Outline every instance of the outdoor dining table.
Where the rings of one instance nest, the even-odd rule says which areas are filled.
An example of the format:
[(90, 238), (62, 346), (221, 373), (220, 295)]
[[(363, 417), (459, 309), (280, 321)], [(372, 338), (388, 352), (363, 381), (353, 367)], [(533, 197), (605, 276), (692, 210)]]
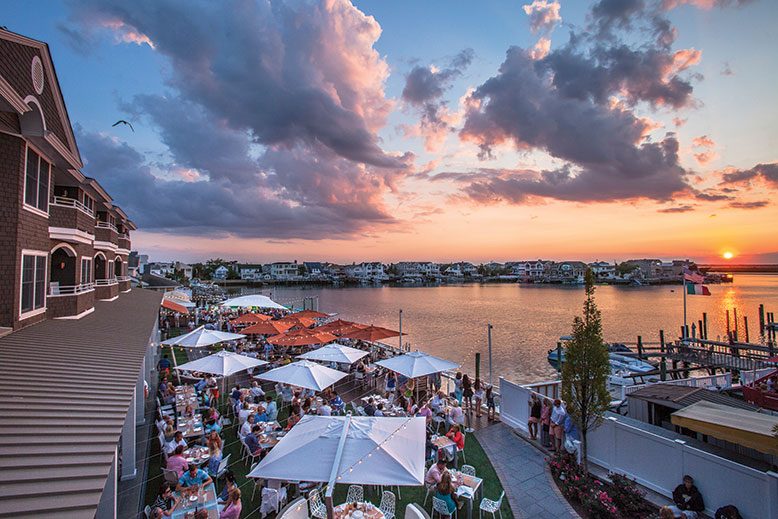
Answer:
[(208, 485), (200, 488), (196, 494), (188, 495), (191, 493), (186, 489), (180, 493), (176, 493), (180, 501), (171, 515), (171, 519), (189, 519), (193, 518), (196, 511), (206, 509), (208, 512), (208, 518), (218, 518), (217, 494), (214, 482)]
[(176, 410), (180, 409), (183, 410), (188, 405), (194, 408), (198, 407), (198, 399), (194, 386), (177, 386), (175, 389), (175, 400)]
[(451, 453), (448, 457), (452, 458), (456, 467), (457, 462), (456, 449), (456, 443), (446, 436), (432, 436), (432, 442), (439, 450), (448, 451)]
[(179, 416), (177, 419), (177, 430), (181, 431), (185, 438), (191, 437), (202, 436), (204, 433), (204, 429), (201, 417), (186, 418)]
[(472, 519), (472, 515), (474, 503), (481, 493), (483, 480), (475, 476), (471, 476), (455, 470), (449, 469), (452, 477), (452, 483), (457, 486), (456, 495), (467, 500), (467, 519)]
[(211, 457), (210, 450), (207, 446), (194, 446), (187, 449), (182, 453), (184, 457), (188, 463), (193, 463), (199, 465), (206, 463)]
[(343, 503), (333, 508), (333, 515), (335, 519), (384, 519), (385, 515), (378, 507), (369, 502), (359, 502), (355, 503)]

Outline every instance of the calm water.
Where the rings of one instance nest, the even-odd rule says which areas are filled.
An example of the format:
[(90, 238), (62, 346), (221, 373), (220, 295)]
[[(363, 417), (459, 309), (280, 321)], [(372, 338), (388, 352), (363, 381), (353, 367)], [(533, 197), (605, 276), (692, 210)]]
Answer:
[[(523, 383), (545, 380), (554, 375), (554, 370), (546, 361), (546, 351), (554, 346), (558, 337), (570, 333), (573, 316), (580, 313), (584, 289), (575, 287), (504, 284), (465, 284), (432, 287), (296, 288), (276, 287), (272, 294), (277, 301), (286, 302), (310, 296), (319, 296), (320, 311), (338, 312), (340, 318), (398, 329), (398, 309), (403, 308), (403, 330), (412, 347), (462, 363), (467, 371), (474, 372), (474, 353), (482, 353), (482, 373), (488, 373), (486, 330), (487, 323), (492, 322), (493, 366), (495, 380), (498, 375)], [(596, 299), (602, 314), (605, 339), (609, 341), (634, 342), (639, 334), (645, 342), (659, 342), (659, 329), (664, 329), (668, 338), (678, 336), (683, 318), (682, 291), (680, 286), (633, 287), (597, 286)], [(742, 338), (742, 316), (747, 315), (752, 342), (758, 335), (758, 304), (764, 304), (767, 311), (778, 311), (778, 275), (736, 275), (734, 284), (710, 285), (712, 296), (688, 296), (689, 321), (702, 319), (702, 312), (708, 312), (709, 338), (726, 334), (725, 310), (737, 308), (740, 317)], [(386, 341), (397, 344), (397, 338)]]

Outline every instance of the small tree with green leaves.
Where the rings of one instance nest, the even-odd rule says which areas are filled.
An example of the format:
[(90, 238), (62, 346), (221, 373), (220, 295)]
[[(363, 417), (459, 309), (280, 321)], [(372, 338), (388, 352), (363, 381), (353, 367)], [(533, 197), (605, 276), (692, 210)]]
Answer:
[(585, 290), (586, 298), (583, 305), (583, 315), (574, 317), (572, 339), (565, 346), (565, 360), (562, 370), (562, 397), (565, 401), (567, 411), (580, 431), (583, 469), (587, 471), (587, 435), (601, 420), (610, 403), (610, 395), (607, 388), (607, 380), (610, 373), (609, 354), (602, 336), (601, 316), (594, 299), (594, 273), (588, 268), (585, 277)]

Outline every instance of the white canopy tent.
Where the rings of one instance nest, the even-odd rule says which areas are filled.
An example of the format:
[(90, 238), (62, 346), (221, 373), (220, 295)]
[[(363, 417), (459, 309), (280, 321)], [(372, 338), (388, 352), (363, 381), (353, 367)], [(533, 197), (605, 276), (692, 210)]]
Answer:
[(302, 360), (292, 363), (270, 370), (258, 376), (259, 379), (283, 383), (316, 391), (321, 391), (331, 386), (348, 375), (340, 371), (329, 368), (308, 360)]
[(267, 364), (268, 362), (232, 352), (223, 350), (214, 354), (177, 366), (176, 369), (181, 370), (194, 371), (208, 373), (216, 375), (227, 376), (255, 367)]
[(288, 310), (287, 308), (277, 303), (268, 297), (260, 294), (252, 294), (229, 299), (221, 303), (220, 305), (225, 307), (240, 308), (258, 308), (273, 309)]
[(245, 335), (206, 329), (203, 325), (190, 332), (164, 341), (163, 340), (162, 345), (176, 346), (192, 348), (203, 347), (227, 341), (242, 339)]
[(425, 417), (413, 417), (407, 418), (334, 416), (330, 417), (307, 415), (291, 429), (258, 465), (249, 473), (247, 477), (268, 479), (321, 482), (346, 484), (419, 486), (423, 484), (425, 469)]
[(298, 356), (298, 358), (309, 360), (315, 360), (327, 362), (333, 362), (345, 364), (351, 364), (368, 355), (369, 352), (336, 343), (332, 343), (308, 352)]
[(424, 353), (417, 350), (413, 352), (376, 362), (376, 364), (409, 378), (417, 378), (436, 373), (459, 368), (459, 364)]

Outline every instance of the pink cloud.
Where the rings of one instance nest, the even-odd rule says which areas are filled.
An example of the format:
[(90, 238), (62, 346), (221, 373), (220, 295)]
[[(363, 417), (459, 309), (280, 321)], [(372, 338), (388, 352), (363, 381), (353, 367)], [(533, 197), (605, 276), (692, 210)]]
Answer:
[(133, 43), (137, 45), (141, 45), (145, 44), (155, 50), (155, 45), (148, 36), (138, 31), (134, 28), (126, 24), (120, 20), (107, 20), (102, 22), (103, 27), (113, 30), (118, 41), (126, 43)]
[(693, 144), (695, 147), (710, 148), (715, 147), (715, 142), (706, 135), (702, 135), (693, 139)]
[(533, 33), (541, 32), (546, 33), (550, 32), (562, 19), (559, 13), (560, 9), (560, 5), (557, 1), (535, 0), (530, 4), (524, 5), (523, 9), (530, 19), (530, 28)]
[(541, 37), (529, 52), (531, 59), (536, 60), (540, 60), (546, 57), (550, 51), (551, 41), (550, 39), (545, 37)]

